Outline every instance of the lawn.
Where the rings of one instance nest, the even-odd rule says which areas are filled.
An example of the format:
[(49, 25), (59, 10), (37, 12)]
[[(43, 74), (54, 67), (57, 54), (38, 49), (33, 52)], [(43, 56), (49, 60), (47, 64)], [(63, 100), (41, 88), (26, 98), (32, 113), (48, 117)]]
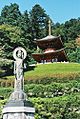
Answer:
[[(24, 73), (25, 80), (27, 80), (31, 79), (32, 80), (40, 78), (40, 79), (43, 78), (50, 77), (51, 78), (55, 77), (59, 78), (70, 77), (79, 77), (80, 73), (80, 64), (78, 63), (52, 63), (48, 64), (43, 64), (37, 65), (33, 68), (31, 69), (33, 70), (30, 70)], [(14, 79), (14, 77), (12, 76), (8, 76), (4, 78), (8, 79)]]
[(76, 76), (80, 74), (80, 64), (76, 63), (51, 63), (53, 64), (48, 64), (36, 65), (36, 66), (33, 70), (26, 72), (25, 73), (25, 79), (32, 79), (42, 77), (42, 78), (47, 77), (64, 77), (76, 75)]

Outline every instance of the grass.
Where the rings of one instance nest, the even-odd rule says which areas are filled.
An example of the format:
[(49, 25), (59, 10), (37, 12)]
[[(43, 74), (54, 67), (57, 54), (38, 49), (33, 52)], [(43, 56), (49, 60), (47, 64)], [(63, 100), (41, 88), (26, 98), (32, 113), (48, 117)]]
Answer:
[(35, 69), (27, 72), (25, 72), (25, 79), (30, 79), (31, 78), (32, 79), (42, 77), (42, 78), (47, 77), (61, 77), (59, 76), (64, 77), (65, 77), (73, 75), (79, 75), (80, 73), (80, 64), (76, 63), (54, 63), (52, 64), (48, 64), (38, 65), (34, 68)]
[[(37, 65), (34, 67), (35, 68), (31, 70), (24, 73), (25, 80), (30, 80), (31, 78), (31, 80), (44, 78), (48, 77), (53, 78), (53, 77), (56, 78), (54, 77), (59, 78), (72, 77), (76, 78), (74, 77), (79, 77), (80, 75), (80, 64), (76, 63), (52, 63), (50, 64), (45, 64)], [(10, 80), (15, 78), (14, 77), (14, 76), (8, 76), (4, 78), (8, 79)]]

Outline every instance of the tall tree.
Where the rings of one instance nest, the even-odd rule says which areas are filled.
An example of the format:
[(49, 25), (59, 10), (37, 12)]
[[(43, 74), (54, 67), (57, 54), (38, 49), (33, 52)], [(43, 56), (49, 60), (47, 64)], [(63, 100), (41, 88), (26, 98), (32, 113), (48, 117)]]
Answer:
[(21, 40), (21, 36), (22, 32), (20, 28), (16, 27), (17, 26), (14, 27), (10, 25), (5, 25), (7, 24), (3, 25), (0, 25), (0, 49), (1, 47), (0, 53), (0, 57), (7, 58), (12, 58), (12, 52), (15, 47), (19, 46), (23, 46), (24, 47), (23, 41)]
[[(27, 11), (27, 9), (24, 13), (24, 15), (23, 13), (19, 19), (18, 18), (19, 25), (18, 26), (22, 29), (23, 33), (22, 36), (26, 41), (27, 42), (26, 47), (29, 49), (31, 49), (32, 43), (31, 28), (31, 24), (30, 26), (31, 23), (30, 22), (29, 15)], [(32, 48), (33, 48), (33, 47), (32, 46)]]
[(8, 5), (3, 8), (1, 14), (1, 18), (2, 16), (3, 22), (2, 23), (13, 25), (17, 25), (18, 24), (18, 20), (21, 15), (21, 13), (19, 9), (19, 7), (15, 2), (13, 5), (12, 3), (9, 7)]
[(49, 16), (45, 13), (45, 11), (40, 5), (36, 4), (32, 9), (30, 13), (31, 27), (31, 31), (33, 36), (33, 40), (35, 38), (40, 38), (45, 36), (46, 34), (45, 35), (45, 30), (46, 24), (49, 24), (45, 22), (48, 21)]

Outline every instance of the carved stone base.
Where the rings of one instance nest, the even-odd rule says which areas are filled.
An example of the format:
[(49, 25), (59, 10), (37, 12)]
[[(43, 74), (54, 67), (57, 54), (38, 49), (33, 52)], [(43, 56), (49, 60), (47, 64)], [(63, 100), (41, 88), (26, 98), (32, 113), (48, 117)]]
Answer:
[(22, 90), (20, 91), (15, 91), (11, 94), (9, 102), (6, 104), (3, 110), (3, 119), (34, 119), (35, 108), (34, 108), (32, 103), (28, 100), (26, 100), (26, 95)]
[(34, 117), (26, 115), (25, 113), (8, 113), (10, 114), (5, 114), (3, 118), (4, 119), (34, 119)]
[[(32, 112), (32, 114), (28, 112), (17, 112), (11, 111), (13, 112), (6, 113), (3, 115), (3, 119), (34, 119), (34, 114)], [(19, 108), (18, 106), (17, 108)], [(14, 108), (13, 109), (14, 111)], [(8, 111), (9, 111), (9, 110), (8, 109)]]
[(16, 90), (11, 94), (9, 101), (10, 100), (26, 100), (26, 95), (21, 89), (20, 91)]

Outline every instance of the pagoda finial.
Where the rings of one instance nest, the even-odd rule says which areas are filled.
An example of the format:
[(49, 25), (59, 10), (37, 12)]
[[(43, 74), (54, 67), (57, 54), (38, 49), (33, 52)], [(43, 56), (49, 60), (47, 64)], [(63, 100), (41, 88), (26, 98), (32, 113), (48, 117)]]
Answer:
[(50, 19), (48, 23), (49, 27), (49, 35), (51, 35), (51, 21)]

